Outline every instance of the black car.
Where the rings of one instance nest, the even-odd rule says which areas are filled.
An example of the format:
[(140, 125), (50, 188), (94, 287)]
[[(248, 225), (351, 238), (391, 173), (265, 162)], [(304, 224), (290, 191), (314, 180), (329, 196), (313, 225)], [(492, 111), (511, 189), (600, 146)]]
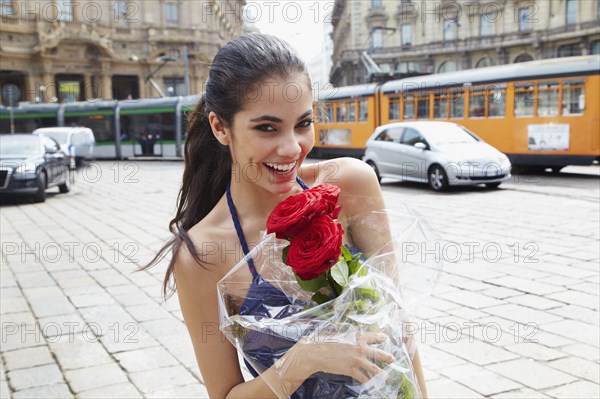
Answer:
[(60, 148), (59, 144), (48, 136), (27, 134), (0, 135), (0, 196), (11, 194), (27, 195), (32, 197), (35, 202), (44, 202), (46, 198), (46, 189), (51, 187), (58, 186), (61, 193), (66, 193), (70, 191), (70, 177), (69, 158)]

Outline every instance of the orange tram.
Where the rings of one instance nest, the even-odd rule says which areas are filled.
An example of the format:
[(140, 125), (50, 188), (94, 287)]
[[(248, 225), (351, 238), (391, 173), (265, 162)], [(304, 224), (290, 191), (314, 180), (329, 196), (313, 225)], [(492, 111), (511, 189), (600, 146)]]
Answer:
[(315, 133), (315, 146), (311, 157), (363, 156), (366, 142), (377, 126), (393, 122), (423, 120), (450, 121), (464, 126), (507, 155), (514, 165), (550, 168), (556, 171), (567, 165), (588, 165), (600, 159), (600, 55), (593, 55), (535, 61), (416, 77), (385, 82), (335, 88), (317, 93)]

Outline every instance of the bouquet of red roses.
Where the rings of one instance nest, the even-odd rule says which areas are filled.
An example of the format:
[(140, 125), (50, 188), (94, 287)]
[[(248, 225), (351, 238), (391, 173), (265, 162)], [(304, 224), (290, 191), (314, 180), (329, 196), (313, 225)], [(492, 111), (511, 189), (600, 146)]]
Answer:
[[(415, 348), (409, 345), (403, 326), (408, 319), (406, 307), (398, 282), (402, 277), (397, 248), (398, 242), (410, 237), (412, 243), (432, 240), (425, 225), (411, 214), (400, 223), (406, 228), (399, 237), (393, 238), (389, 224), (391, 212), (373, 212), (341, 222), (377, 239), (387, 239), (367, 256), (351, 246), (343, 244), (344, 230), (338, 218), (341, 208), (338, 204), (339, 188), (331, 185), (320, 185), (283, 200), (273, 211), (267, 221), (267, 234), (262, 242), (218, 283), (222, 331), (243, 356), (250, 372), (256, 376), (273, 366), (282, 373), (289, 366), (279, 359), (297, 342), (314, 343), (332, 342), (355, 344), (363, 332), (385, 333), (390, 339), (376, 346), (393, 355), (396, 361), (388, 365), (380, 364), (386, 375), (373, 377), (367, 384), (361, 384), (349, 377), (316, 372), (293, 393), (293, 398), (416, 398), (421, 396), (412, 367), (411, 358)], [(275, 377), (265, 380), (275, 392), (288, 392), (282, 380)], [(433, 276), (439, 271), (439, 265), (418, 265), (420, 269), (427, 268)]]

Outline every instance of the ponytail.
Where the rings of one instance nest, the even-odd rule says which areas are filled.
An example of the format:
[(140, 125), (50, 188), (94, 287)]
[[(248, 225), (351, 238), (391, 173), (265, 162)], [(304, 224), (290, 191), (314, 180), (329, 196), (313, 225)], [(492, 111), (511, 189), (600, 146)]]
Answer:
[(140, 269), (145, 270), (159, 263), (171, 249), (172, 256), (167, 269), (163, 283), (163, 294), (166, 299), (174, 292), (174, 286), (171, 281), (174, 270), (175, 256), (183, 242), (196, 261), (201, 265), (200, 256), (187, 231), (206, 216), (214, 207), (225, 192), (231, 176), (231, 158), (228, 148), (220, 143), (213, 134), (208, 120), (205, 95), (203, 95), (190, 116), (187, 127), (187, 138), (184, 149), (184, 171), (182, 185), (179, 192), (176, 216), (169, 223), (169, 230), (175, 235), (159, 251), (155, 257), (147, 264)]

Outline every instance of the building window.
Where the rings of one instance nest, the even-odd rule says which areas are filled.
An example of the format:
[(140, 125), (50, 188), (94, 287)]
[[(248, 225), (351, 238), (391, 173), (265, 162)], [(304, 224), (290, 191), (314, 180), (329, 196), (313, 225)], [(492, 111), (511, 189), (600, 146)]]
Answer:
[(14, 6), (12, 0), (0, 0), (0, 15), (7, 16), (13, 16), (16, 14)]
[(514, 63), (526, 62), (534, 60), (532, 59), (534, 58), (530, 55), (526, 53), (525, 53), (516, 57), (516, 58), (514, 61)]
[(566, 57), (577, 56), (582, 55), (581, 47), (577, 44), (567, 44), (569, 45), (564, 45), (559, 47), (558, 50), (558, 57)]
[(443, 29), (443, 39), (446, 41), (455, 40), (457, 37), (457, 24), (456, 20), (452, 19), (446, 19), (444, 20)]
[(578, 3), (581, 0), (567, 0), (566, 3), (566, 24), (568, 25), (572, 25), (577, 23)]
[(168, 96), (181, 96), (185, 95), (185, 87), (184, 78), (175, 77), (177, 78), (165, 78), (164, 80), (165, 94)]
[(524, 7), (519, 9), (519, 31), (528, 31), (532, 29), (531, 25), (532, 19), (529, 7)]
[(179, 7), (178, 3), (170, 2), (164, 4), (165, 8), (165, 17), (166, 25), (170, 27), (174, 27), (179, 25)]
[(495, 34), (495, 30), (494, 15), (493, 13), (485, 13), (480, 15), (480, 36), (491, 36)]
[(383, 6), (382, 4), (382, 0), (372, 0), (371, 2), (371, 6), (374, 8), (379, 8)]
[(57, 1), (57, 5), (59, 16), (58, 14), (58, 19), (62, 21), (69, 21), (67, 22), (73, 21), (73, 2), (70, 0), (59, 0)]
[[(590, 54), (594, 55), (599, 54), (600, 54), (600, 40), (596, 40), (591, 43), (590, 50)], [(599, 3), (600, 5), (600, 2)]]
[(484, 57), (477, 61), (475, 68), (482, 68), (492, 66), (498, 65), (497, 64), (494, 58), (490, 57)]
[(401, 45), (404, 46), (408, 46), (412, 45), (412, 26), (409, 24), (402, 24), (401, 29)]
[(374, 28), (372, 35), (373, 39), (373, 48), (382, 48), (383, 46), (383, 30), (379, 28)]
[(455, 61), (449, 60), (451, 61), (446, 61), (441, 64), (438, 70), (438, 73), (450, 72), (459, 70), (458, 69), (458, 65)]

